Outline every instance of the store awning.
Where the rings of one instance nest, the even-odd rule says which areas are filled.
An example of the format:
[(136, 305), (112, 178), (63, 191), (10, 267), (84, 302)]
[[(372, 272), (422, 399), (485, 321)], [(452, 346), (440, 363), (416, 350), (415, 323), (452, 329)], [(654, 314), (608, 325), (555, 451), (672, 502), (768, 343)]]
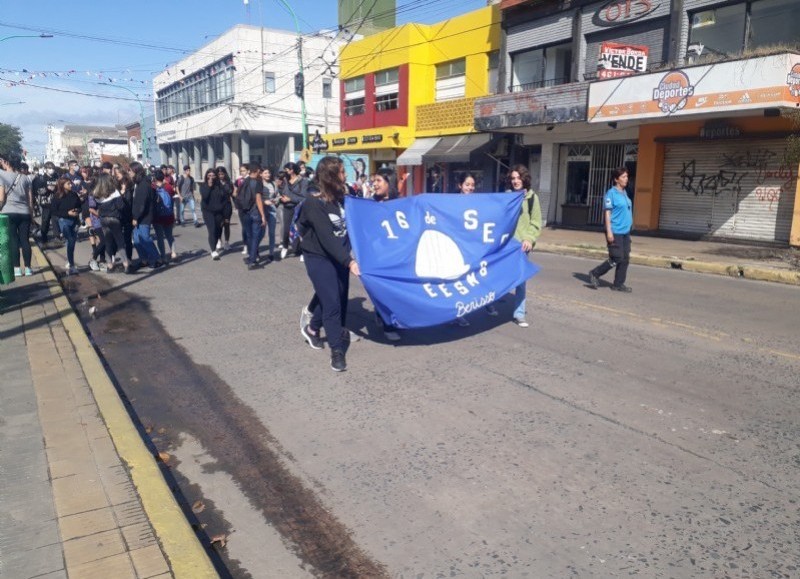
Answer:
[(423, 162), (423, 156), (440, 142), (438, 141), (443, 140), (437, 136), (432, 138), (419, 138), (414, 141), (411, 146), (404, 151), (397, 159), (397, 165), (406, 165), (404, 166), (421, 165)]
[(469, 162), (471, 152), (487, 144), (491, 139), (491, 135), (487, 133), (481, 133), (479, 134), (461, 135), (444, 137), (432, 148), (428, 152), (423, 155), (426, 162)]

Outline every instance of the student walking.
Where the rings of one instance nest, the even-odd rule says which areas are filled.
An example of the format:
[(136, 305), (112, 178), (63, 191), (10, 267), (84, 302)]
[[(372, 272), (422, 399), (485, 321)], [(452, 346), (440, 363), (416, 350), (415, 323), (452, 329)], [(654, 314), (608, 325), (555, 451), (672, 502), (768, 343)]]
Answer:
[(599, 285), (599, 278), (615, 267), (614, 282), (610, 289), (629, 294), (633, 289), (625, 285), (631, 250), (632, 204), (626, 189), (629, 178), (627, 168), (622, 167), (612, 171), (612, 180), (613, 186), (606, 192), (603, 203), (604, 211), (605, 232), (609, 258), (589, 272), (589, 288), (598, 289)]
[(326, 156), (319, 162), (316, 172), (316, 179), (320, 193), (318, 197), (310, 197), (305, 201), (297, 223), (303, 230), (301, 245), (305, 258), (304, 263), (317, 297), (311, 320), (301, 331), (304, 338), (313, 349), (323, 349), (320, 331), (323, 327), (331, 350), (331, 368), (338, 372), (346, 370), (345, 346), (349, 336), (345, 326), (349, 288), (349, 274), (360, 275), (358, 264), (352, 259), (350, 242), (347, 233), (344, 208), (345, 184), (345, 170), (342, 161), (338, 157)]
[(264, 203), (264, 207), (267, 219), (267, 234), (269, 251), (267, 261), (270, 262), (274, 259), (276, 232), (277, 224), (278, 194), (276, 186), (272, 178), (272, 171), (268, 168), (264, 168), (261, 174), (263, 189), (262, 195)]
[(132, 211), (133, 242), (142, 265), (146, 265), (153, 269), (160, 268), (163, 264), (159, 259), (159, 254), (151, 235), (151, 226), (153, 222), (155, 206), (154, 192), (150, 180), (147, 176), (143, 167), (138, 161), (130, 164), (129, 173), (134, 185)]
[[(177, 255), (175, 242), (173, 234), (173, 228), (175, 221), (173, 204), (175, 204), (174, 197), (165, 186), (167, 176), (160, 169), (154, 173), (153, 184), (156, 190), (155, 205), (153, 223), (153, 227), (156, 237), (156, 244), (163, 263), (169, 263), (169, 261), (177, 259)], [(166, 251), (165, 240), (168, 241), (170, 252)]]
[(0, 184), (6, 189), (5, 202), (0, 212), (8, 217), (12, 242), (12, 258), (15, 276), (20, 278), (23, 274), (20, 265), (20, 252), (22, 256), (22, 262), (24, 266), (24, 274), (28, 276), (33, 275), (31, 268), (32, 251), (30, 243), (30, 232), (34, 209), (30, 178), (22, 172), (20, 163), (16, 161), (12, 163), (5, 159), (0, 159)]
[[(294, 217), (294, 213), (297, 206), (307, 199), (308, 193), (308, 180), (300, 175), (301, 170), (297, 163), (289, 162), (284, 167), (285, 177), (282, 189), (279, 191), (282, 208), (282, 241), (281, 260), (286, 257), (290, 249), (290, 232)], [(297, 254), (297, 246), (294, 246), (294, 253)]]
[(56, 192), (51, 204), (51, 212), (58, 220), (59, 229), (65, 240), (66, 244), (67, 261), (65, 268), (67, 274), (77, 274), (79, 269), (75, 266), (74, 253), (75, 246), (77, 239), (77, 227), (81, 212), (82, 203), (77, 193), (72, 190), (74, 181), (71, 176), (59, 178), (56, 188)]
[(260, 177), (261, 171), (260, 164), (252, 163), (245, 167), (248, 174), (237, 187), (235, 194), (240, 217), (243, 236), (247, 243), (246, 262), (250, 270), (255, 269), (258, 264), (260, 243), (263, 238), (267, 222), (263, 201), (263, 184)]
[(105, 271), (110, 274), (115, 268), (115, 260), (118, 252), (122, 252), (122, 262), (125, 273), (131, 273), (130, 262), (125, 252), (126, 246), (122, 223), (127, 208), (121, 192), (117, 189), (114, 179), (109, 175), (99, 175), (93, 191), (94, 198), (98, 201), (98, 212), (105, 242), (106, 253), (108, 260)]
[(197, 217), (194, 193), (196, 184), (194, 179), (191, 174), (191, 169), (189, 165), (183, 166), (183, 174), (177, 179), (176, 188), (179, 197), (178, 206), (178, 224), (183, 225), (186, 221), (185, 212), (188, 208), (191, 213), (194, 226), (200, 227)]
[[(532, 250), (541, 232), (542, 223), (540, 202), (538, 196), (531, 188), (531, 176), (526, 166), (520, 164), (514, 166), (508, 176), (508, 186), (512, 192), (523, 192), (524, 196), (514, 236), (522, 245), (522, 250), (527, 256)], [(529, 327), (526, 317), (526, 281), (515, 288), (515, 309), (513, 313), (513, 320), (521, 328)]]
[(219, 248), (221, 247), (219, 243), (223, 232), (223, 224), (225, 219), (226, 203), (228, 202), (227, 195), (217, 179), (217, 172), (213, 169), (208, 169), (205, 174), (203, 182), (200, 186), (201, 208), (203, 219), (208, 232), (208, 242), (212, 259), (220, 260)]
[(223, 166), (216, 167), (216, 173), (220, 189), (224, 192), (225, 196), (224, 215), (223, 223), (224, 245), (221, 238), (216, 247), (217, 252), (221, 250), (228, 251), (230, 247), (231, 218), (233, 213), (233, 203), (232, 199), (233, 193), (233, 185), (227, 171)]

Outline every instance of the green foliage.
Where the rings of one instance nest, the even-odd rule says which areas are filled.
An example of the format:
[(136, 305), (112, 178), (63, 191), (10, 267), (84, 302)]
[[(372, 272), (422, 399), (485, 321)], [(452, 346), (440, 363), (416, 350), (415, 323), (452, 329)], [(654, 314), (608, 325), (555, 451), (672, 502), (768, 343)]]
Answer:
[(22, 148), (21, 144), (22, 134), (18, 127), (2, 123), (0, 123), (0, 156), (4, 158), (21, 158), (22, 154)]

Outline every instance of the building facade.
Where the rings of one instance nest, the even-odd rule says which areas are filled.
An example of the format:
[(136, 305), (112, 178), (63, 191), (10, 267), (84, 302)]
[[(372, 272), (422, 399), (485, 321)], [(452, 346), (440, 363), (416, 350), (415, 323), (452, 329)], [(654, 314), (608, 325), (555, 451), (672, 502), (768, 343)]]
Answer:
[(52, 161), (58, 165), (63, 165), (72, 159), (87, 165), (102, 162), (104, 156), (126, 156), (128, 148), (128, 138), (126, 128), (122, 126), (65, 125), (61, 127), (50, 124), (47, 129), (48, 139), (46, 150), (46, 160)]
[(237, 172), (240, 164), (254, 161), (275, 168), (296, 157), (302, 146), (303, 130), (309, 133), (337, 131), (339, 127), (339, 93), (334, 61), (345, 39), (336, 32), (303, 36), (301, 45), (304, 77), (302, 82), (306, 109), (306, 127), (302, 124), (301, 102), (295, 91), (298, 69), (298, 36), (292, 32), (241, 25), (237, 25), (191, 55), (170, 67), (155, 78), (156, 109), (155, 132), (160, 150), (161, 162), (181, 166), (189, 164), (197, 178), (207, 167), (223, 165), (231, 172)]
[(396, 167), (401, 174), (407, 175), (406, 188), (408, 193), (454, 191), (457, 172), (467, 169), (475, 171), (481, 190), (494, 190), (497, 172), (495, 159), (483, 153), (493, 153), (498, 146), (489, 135), (479, 134), (474, 125), (473, 112), (476, 99), (492, 93), (495, 88), (500, 41), (499, 9), (492, 5), (432, 25), (406, 24), (346, 45), (339, 56), (341, 75), (341, 132), (325, 134), (327, 151), (334, 154), (345, 154), (363, 160), (368, 174), (383, 166)]
[(602, 221), (602, 199), (614, 167), (625, 166), (630, 170), (635, 227), (684, 235), (788, 242), (791, 236), (797, 184), (796, 163), (787, 157), (786, 137), (794, 127), (780, 112), (800, 105), (793, 78), (797, 56), (790, 47), (800, 47), (800, 12), (791, 0), (716, 1), (712, 0), (626, 0), (537, 2), (510, 0), (501, 3), (504, 45), (501, 60), (502, 94), (478, 100), (475, 107), (476, 129), (514, 133), (529, 150), (531, 168), (538, 171), (544, 212), (550, 222), (576, 226), (599, 226)]

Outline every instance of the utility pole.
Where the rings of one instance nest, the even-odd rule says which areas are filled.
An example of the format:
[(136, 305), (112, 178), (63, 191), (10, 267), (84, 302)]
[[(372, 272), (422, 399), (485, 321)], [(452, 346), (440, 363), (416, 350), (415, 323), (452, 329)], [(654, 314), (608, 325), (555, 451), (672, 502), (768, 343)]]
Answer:
[(293, 10), (286, 0), (276, 0), (286, 8), (294, 19), (297, 35), (298, 72), (295, 75), (295, 94), (300, 98), (301, 106), (301, 130), (303, 150), (307, 149), (306, 107), (304, 93), (305, 84), (304, 77), (304, 70), (302, 50), (303, 41), (297, 17)]

